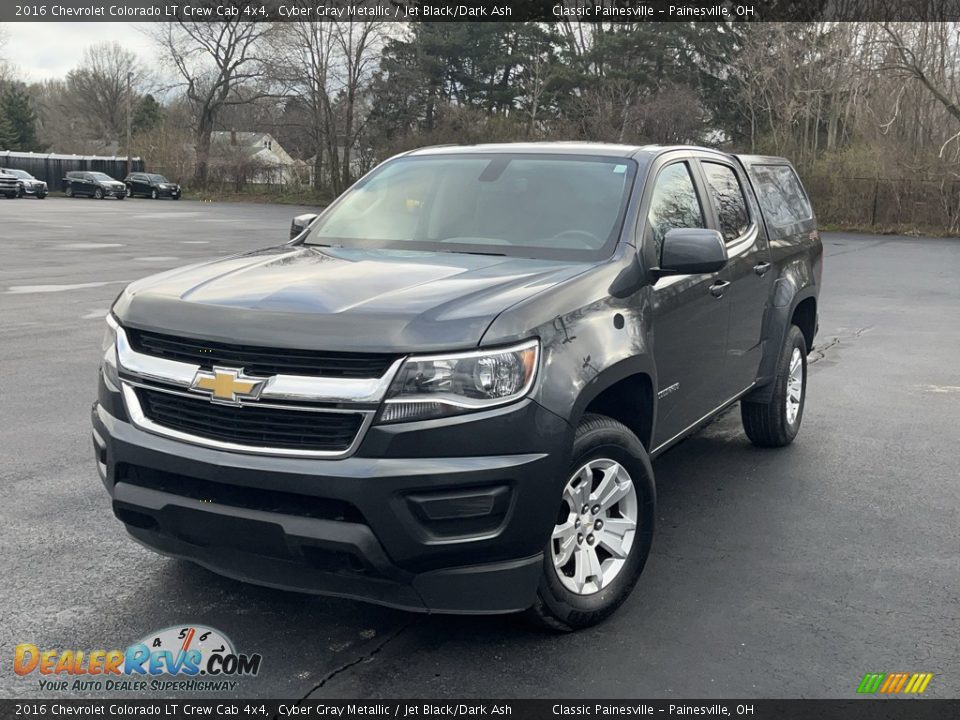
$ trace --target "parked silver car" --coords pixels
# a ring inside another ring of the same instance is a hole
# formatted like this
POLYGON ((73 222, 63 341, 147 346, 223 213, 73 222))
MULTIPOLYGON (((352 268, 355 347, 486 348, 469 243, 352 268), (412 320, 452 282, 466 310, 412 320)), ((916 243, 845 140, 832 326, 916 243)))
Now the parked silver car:
POLYGON ((24 170, 9 168, 0 168, 0 173, 16 178, 16 197, 22 197, 26 195, 32 195, 40 199, 44 199, 48 193, 48 187, 46 182, 37 179, 28 172, 24 170))

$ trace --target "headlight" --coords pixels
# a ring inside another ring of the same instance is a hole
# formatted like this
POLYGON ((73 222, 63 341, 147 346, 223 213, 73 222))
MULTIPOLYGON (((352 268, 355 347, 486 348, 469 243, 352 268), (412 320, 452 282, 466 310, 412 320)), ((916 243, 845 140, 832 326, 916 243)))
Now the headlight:
POLYGON ((106 321, 107 326, 104 333, 102 344, 102 350, 103 354, 101 368, 106 385, 112 392, 120 392, 120 383, 118 370, 117 349, 117 336, 118 324, 112 314, 107 314, 106 321))
POLYGON ((430 356, 414 356, 406 360, 389 389, 379 421, 383 423, 426 419, 485 409, 515 401, 528 393, 535 379, 539 361, 539 340, 530 340, 518 345, 500 349, 430 356))

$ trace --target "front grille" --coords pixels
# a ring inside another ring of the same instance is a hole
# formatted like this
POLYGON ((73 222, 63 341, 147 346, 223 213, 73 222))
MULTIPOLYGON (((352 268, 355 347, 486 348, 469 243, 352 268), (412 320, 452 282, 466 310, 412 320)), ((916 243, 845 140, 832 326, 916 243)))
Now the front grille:
POLYGON ((132 348, 139 352, 168 359, 209 367, 220 365, 243 368, 246 373, 254 375, 270 375, 283 374, 347 378, 380 378, 398 357, 390 354, 333 352, 297 349, 284 349, 196 340, 129 328, 125 329, 132 348))
POLYGON ((228 406, 215 404, 206 399, 196 399, 138 387, 136 393, 144 415, 152 421, 162 426, 200 437, 255 447, 337 452, 344 452, 351 446, 361 427, 363 420, 362 413, 337 413, 318 411, 290 410, 249 406, 228 406))

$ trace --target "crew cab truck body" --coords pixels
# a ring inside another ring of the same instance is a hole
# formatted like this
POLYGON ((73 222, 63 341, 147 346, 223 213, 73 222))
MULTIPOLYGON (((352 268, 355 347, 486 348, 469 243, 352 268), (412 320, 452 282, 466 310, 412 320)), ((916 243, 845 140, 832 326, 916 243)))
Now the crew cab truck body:
POLYGON ((701 148, 549 143, 431 148, 396 157, 372 171, 318 217, 297 217, 289 244, 168 272, 133 283, 120 294, 108 319, 97 401, 91 411, 97 466, 117 514, 134 538, 156 551, 189 559, 227 576, 270 586, 356 598, 418 611, 492 613, 526 610, 550 628, 573 629, 600 621, 624 601, 641 573, 653 534, 655 491, 650 461, 739 399, 745 430, 756 445, 786 445, 799 430, 806 385, 806 356, 815 339, 822 250, 810 204, 789 162, 780 158, 734 156, 701 148))

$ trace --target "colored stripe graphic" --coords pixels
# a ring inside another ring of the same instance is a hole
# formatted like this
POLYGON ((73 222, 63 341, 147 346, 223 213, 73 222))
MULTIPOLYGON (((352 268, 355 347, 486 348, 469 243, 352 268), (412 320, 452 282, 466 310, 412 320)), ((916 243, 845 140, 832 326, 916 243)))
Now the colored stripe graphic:
POLYGON ((857 689, 857 693, 867 693, 872 694, 878 692, 881 682, 885 679, 885 674, 881 673, 866 673, 857 689))
POLYGON ((863 677, 855 692, 865 694, 923 694, 933 677, 932 673, 867 673, 863 677))

